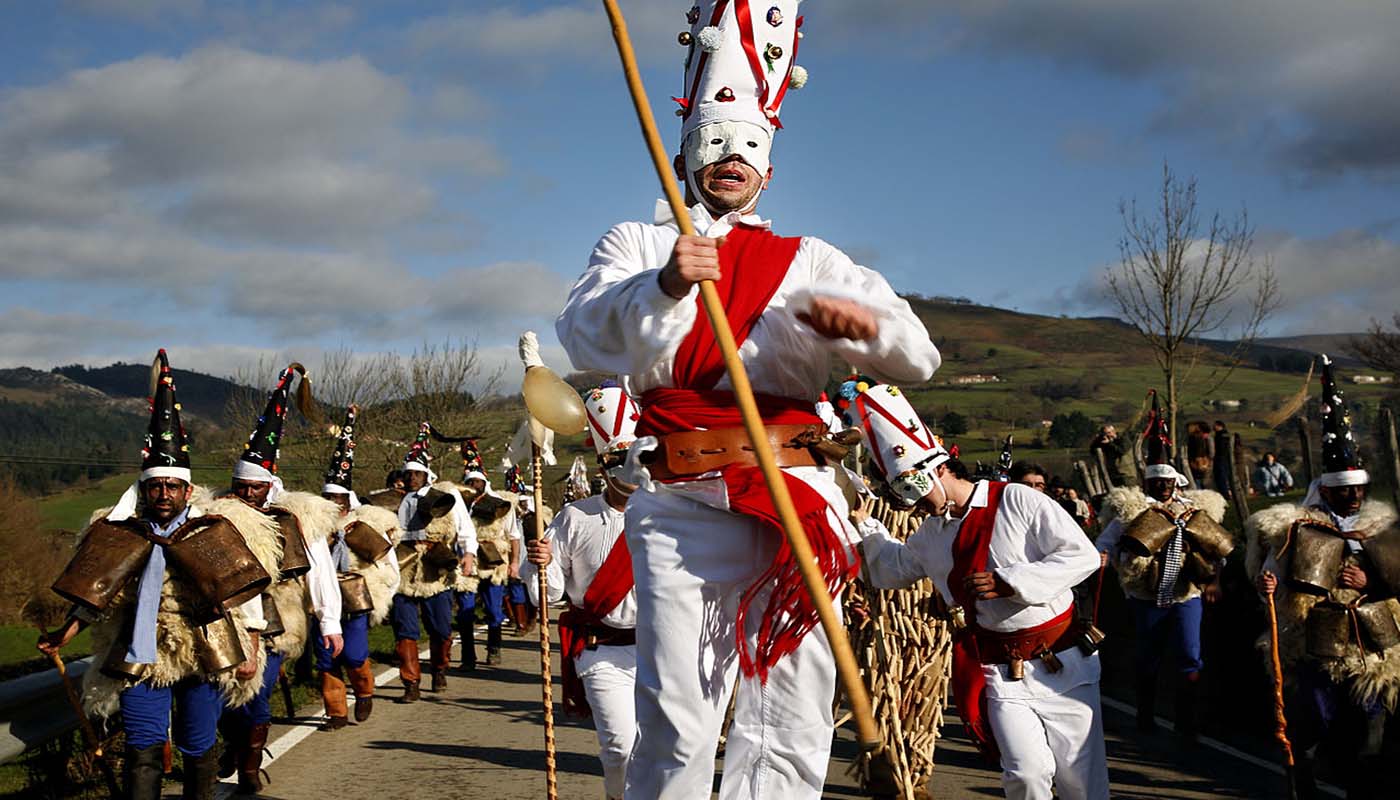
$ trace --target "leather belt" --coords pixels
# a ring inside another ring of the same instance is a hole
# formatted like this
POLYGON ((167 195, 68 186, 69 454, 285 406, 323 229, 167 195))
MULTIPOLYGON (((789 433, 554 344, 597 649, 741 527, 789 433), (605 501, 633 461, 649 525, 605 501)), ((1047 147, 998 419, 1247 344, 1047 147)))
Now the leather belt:
POLYGON ((1070 611, 1046 624, 1016 632, 995 632, 980 628, 974 630, 977 642, 980 662, 984 664, 1008 664, 1010 680, 1020 680, 1023 674, 1024 661, 1034 658, 1041 660, 1050 672, 1057 672, 1063 667, 1056 654, 1077 646, 1081 632, 1077 624, 1071 607, 1070 611))
MULTIPOLYGON (((708 430, 676 432, 659 436, 657 449, 645 455, 642 460, 655 480, 664 481, 695 476, 718 470, 730 465, 757 466, 757 461, 745 429, 740 426, 708 430)), ((818 451, 827 442, 825 425, 817 424, 803 425, 780 425, 766 426, 767 437, 779 467, 825 466, 826 461, 818 451)))
POLYGON ((636 643, 635 629, 619 629, 599 624, 586 626, 585 633, 585 649, 594 650, 600 646, 630 646, 636 643))

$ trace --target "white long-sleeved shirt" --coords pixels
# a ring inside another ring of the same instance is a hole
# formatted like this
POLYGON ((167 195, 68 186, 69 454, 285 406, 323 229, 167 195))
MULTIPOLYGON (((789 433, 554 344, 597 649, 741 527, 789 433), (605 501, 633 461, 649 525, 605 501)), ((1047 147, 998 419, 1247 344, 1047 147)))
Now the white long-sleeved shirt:
MULTIPOLYGON (((311 540, 307 539, 307 554, 310 567, 306 575, 306 583, 312 606, 323 636, 342 634, 341 622, 342 602, 335 564, 326 539, 311 540)), ((267 510, 271 504, 265 504, 262 510, 267 510)))
MULTIPOLYGON (((830 377, 833 358, 849 364, 881 381, 898 384, 927 382, 942 360, 923 323, 878 273, 858 265, 838 249, 817 238, 803 237, 785 277, 739 351, 755 392, 814 401, 830 377), (796 318, 815 294, 857 299, 878 315, 879 333, 871 340, 826 339, 796 318)), ((658 278, 680 233, 665 203, 658 203, 655 225, 628 221, 609 230, 594 248, 586 271, 575 285, 556 323, 557 336, 577 369, 597 369, 623 376, 629 393, 638 396, 651 388, 672 386, 671 370, 678 347, 696 322, 698 286, 678 301, 661 291, 658 278)), ((767 227, 771 224, 755 215, 726 214, 716 221, 700 203, 689 210, 697 232, 708 237, 723 236, 739 223, 767 227)), ((731 388, 726 375, 715 388, 731 388)))
MULTIPOLYGON (((581 603, 594 577, 601 568, 624 529, 624 512, 614 508, 605 500, 606 494, 597 494, 566 505, 553 520, 546 533, 552 544, 552 559, 547 568, 549 603, 558 602, 566 592, 574 603, 581 603)), ((614 628, 629 629, 636 627, 636 598, 634 589, 610 612, 602 619, 602 623, 614 628)), ((521 573, 532 603, 540 606, 536 564, 527 562, 521 573)))
MULTIPOLYGON (((1018 484, 1009 484, 1004 488, 991 533, 987 568, 1015 591, 1011 597, 975 601, 976 624, 990 631, 1013 632, 1048 622, 1072 606, 1072 588, 1099 569, 1099 555, 1076 523, 1060 505, 1042 493, 1018 484)), ((928 576, 946 601, 953 602, 947 580, 953 565, 952 547, 964 518, 929 517, 904 543, 893 538, 880 524, 869 521, 861 526, 866 566, 871 583, 880 588, 902 588, 928 576)), ((1038 660, 1026 662, 1026 680, 1012 681, 1006 677, 1005 665, 984 665, 990 697, 1011 698, 1061 694, 1074 686, 1098 680, 1098 661, 1072 648, 1060 654, 1064 669, 1051 674, 1038 660)), ((988 502, 988 483, 976 483, 968 508, 985 508, 988 502)))
MULTIPOLYGON (((478 544, 475 526, 470 517, 467 505, 457 490, 453 488, 447 490, 456 498, 451 513, 456 533, 456 543, 454 548, 459 556, 476 553, 478 544)), ((411 524, 417 511, 419 501, 433 486, 429 485, 405 495, 398 509, 399 528, 404 531, 402 541, 411 542, 424 540, 426 536, 423 528, 412 528, 411 524)))

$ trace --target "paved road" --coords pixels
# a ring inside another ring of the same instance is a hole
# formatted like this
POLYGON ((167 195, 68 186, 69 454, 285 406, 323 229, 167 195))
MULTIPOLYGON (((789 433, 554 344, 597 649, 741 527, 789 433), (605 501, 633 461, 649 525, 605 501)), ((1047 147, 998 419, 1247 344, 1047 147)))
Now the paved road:
MULTIPOLYGON (((270 748, 279 757, 267 767, 272 781, 265 798, 328 798, 332 800, 433 800, 482 796, 500 800, 535 800, 545 795, 537 642, 507 637, 503 665, 468 673, 452 672, 445 693, 427 693, 417 705, 401 706, 390 701, 401 693, 395 678, 383 686, 371 721, 333 733, 311 732, 315 722, 275 726, 273 737, 291 734, 270 748)), ((1281 778, 1263 767, 1201 745, 1183 749, 1167 733, 1139 741, 1125 712, 1108 708, 1106 714, 1114 798, 1280 797, 1281 778)), ((939 741, 939 766, 931 788, 936 798, 1001 797, 998 773, 983 768, 955 722, 947 727, 948 738, 939 741)), ((602 798, 601 769, 596 758, 596 741, 590 725, 556 715, 560 798, 602 798)), ((850 730, 838 731, 825 797, 865 798, 845 772, 857 750, 850 730)))

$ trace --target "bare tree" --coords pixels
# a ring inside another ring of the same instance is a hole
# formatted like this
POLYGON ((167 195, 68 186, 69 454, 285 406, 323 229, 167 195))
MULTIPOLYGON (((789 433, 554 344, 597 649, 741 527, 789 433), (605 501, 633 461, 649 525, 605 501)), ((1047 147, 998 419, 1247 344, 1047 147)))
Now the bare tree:
POLYGON ((1352 353, 1373 368, 1391 373, 1400 379, 1400 314, 1396 314, 1392 321, 1393 331, 1387 331, 1380 322, 1373 319, 1367 333, 1363 336, 1353 338, 1350 343, 1352 353))
POLYGON ((1218 374, 1217 388, 1250 349, 1265 320, 1278 307, 1278 285, 1270 260, 1257 261, 1252 254, 1254 234, 1245 209, 1229 220, 1213 213, 1204 232, 1198 215, 1196 181, 1193 177, 1182 183, 1165 163, 1160 196, 1152 212, 1140 213, 1135 200, 1120 202, 1119 211, 1125 229, 1119 243, 1120 263, 1107 273, 1109 292, 1127 321, 1133 325, 1153 351, 1155 361, 1162 373, 1173 441, 1177 441, 1177 420, 1181 387, 1187 382, 1207 349, 1198 343, 1203 336, 1224 331, 1233 321, 1239 324, 1236 344, 1218 374))

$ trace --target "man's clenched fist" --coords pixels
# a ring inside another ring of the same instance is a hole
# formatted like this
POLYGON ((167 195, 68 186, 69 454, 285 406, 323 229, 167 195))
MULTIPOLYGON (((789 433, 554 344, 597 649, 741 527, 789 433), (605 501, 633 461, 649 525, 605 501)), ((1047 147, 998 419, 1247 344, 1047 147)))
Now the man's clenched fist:
POLYGON ((682 299, 688 294, 692 285, 704 280, 717 280, 721 277, 718 250, 725 240, 681 234, 673 248, 670 258, 661 271, 658 279, 663 292, 676 299, 682 299))

